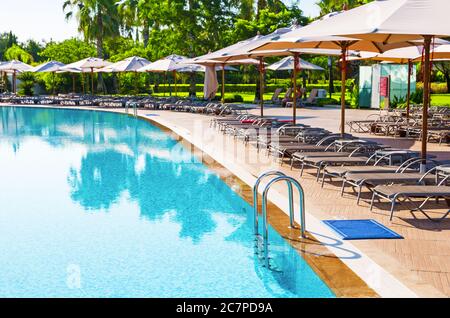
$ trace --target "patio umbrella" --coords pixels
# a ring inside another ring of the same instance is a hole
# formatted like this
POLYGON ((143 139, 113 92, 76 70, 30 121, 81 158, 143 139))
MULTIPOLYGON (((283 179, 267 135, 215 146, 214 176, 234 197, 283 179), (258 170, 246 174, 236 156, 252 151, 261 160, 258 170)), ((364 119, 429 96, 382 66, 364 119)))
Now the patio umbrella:
MULTIPOLYGON (((211 70, 221 66, 222 82, 222 104, 225 100, 225 71, 227 66, 236 65, 259 65, 260 61, 253 59, 242 59, 233 61, 225 62, 212 59, 208 59, 208 56, 215 56, 212 52, 211 54, 205 55, 206 59, 196 58, 187 60, 183 63, 191 64, 195 64, 202 65, 206 67, 211 67, 211 70)), ((211 76, 216 76, 215 72, 211 72, 211 76)), ((207 77, 205 77, 205 86, 206 84, 207 77)))
POLYGON ((31 72, 47 72, 52 73, 52 90, 54 96, 55 94, 55 74, 61 67, 65 66, 65 64, 57 61, 51 61, 44 63, 33 68, 31 72))
MULTIPOLYGON (((206 67, 202 65, 194 64, 187 64, 187 65, 179 67, 177 70, 178 73, 206 73, 206 67)), ((237 68, 227 65, 224 67, 221 65, 216 65, 215 69, 216 73, 218 71, 222 71, 223 69, 226 71, 239 71, 237 68)))
POLYGON ((215 67, 211 66, 207 66, 196 64, 187 64, 181 63, 179 68, 177 68, 177 73, 205 73, 204 97, 205 96, 209 97, 206 99, 211 99, 210 97, 214 94, 213 98, 217 92, 217 87, 210 91, 209 87, 213 86, 218 85, 217 81, 217 77, 215 72, 220 71, 239 71, 239 70, 231 66, 216 65, 215 67), (214 68, 214 72, 213 73, 212 69, 214 68), (212 68, 209 71, 208 68, 212 68))
MULTIPOLYGON (((290 56, 288 56, 277 62, 267 67, 267 69, 275 71, 289 70, 293 70, 294 68, 294 57, 290 56)), ((302 59, 299 59, 299 64, 298 66, 303 70, 324 71, 325 69, 302 59)))
MULTIPOLYGON (((346 50, 353 49, 383 53, 390 46, 402 47, 416 44, 411 41, 418 40, 424 41, 424 95, 423 124, 422 159, 426 159, 427 150, 428 118, 428 110, 430 98, 430 75, 431 71, 430 64, 431 57, 430 52, 431 45, 434 37, 450 37, 450 25, 447 20, 450 7, 450 1, 444 0, 376 0, 367 4, 311 24, 298 32, 294 31, 283 39, 260 48, 258 49, 273 49, 286 47, 287 42, 291 42, 288 48, 294 48, 299 45, 298 36, 318 37, 337 36, 347 37, 356 40, 336 41, 328 41, 324 38, 311 41, 318 47, 326 44, 329 48, 337 45, 342 48, 342 66, 343 83, 345 83, 346 75, 345 71, 346 61, 346 50)), ((345 102, 343 102, 341 121, 341 132, 345 133, 345 102)), ((342 99, 345 99, 345 89, 342 89, 342 99)), ((422 164, 422 169, 426 168, 422 164)))
POLYGON ((13 75, 13 84, 12 82, 13 93, 16 93, 17 87, 16 81, 16 77, 17 73, 27 72, 28 71, 32 70, 32 66, 29 65, 20 61, 15 60, 11 60, 0 65, 0 71, 12 73, 13 75))
POLYGON ((138 72, 151 72, 162 73, 173 72, 174 80, 175 92, 175 96, 177 93, 176 85, 177 86, 176 80, 176 76, 177 68, 182 67, 178 64, 188 59, 189 58, 179 55, 173 54, 164 58, 149 64, 139 69, 138 72))
POLYGON ((87 70, 89 70, 91 74, 91 93, 94 94, 94 79, 93 74, 95 69, 98 69, 103 68, 112 64, 112 63, 104 60, 100 58, 90 57, 67 65, 63 67, 61 67, 61 70, 80 69, 81 69, 83 74, 87 70))
POLYGON ((123 72, 134 72, 135 78, 136 92, 138 91, 138 87, 137 74, 138 70, 152 63, 146 59, 137 56, 133 56, 117 62, 103 68, 95 70, 98 72, 114 73, 123 72))
MULTIPOLYGON (((266 44, 274 39, 277 39, 302 29, 303 28, 296 25, 289 28, 281 28, 270 34, 259 38, 246 44, 236 48, 232 51, 226 52, 219 57, 214 58, 223 61, 231 61, 235 59, 250 58, 256 58, 262 62, 263 62, 265 57, 272 56, 293 56, 293 63, 294 61, 292 81, 293 83, 294 97, 297 90, 297 73, 301 68, 299 64, 301 54, 315 54, 332 56, 333 55, 341 55, 341 49, 337 50, 335 47, 320 49, 313 45, 309 42, 305 45, 301 46, 302 50, 288 47, 274 49, 270 48, 266 50, 262 48, 266 44)), ((293 123, 296 124, 296 117, 297 101, 295 97, 293 100, 293 123)), ((261 116, 264 116, 264 102, 263 97, 264 91, 261 90, 260 104, 261 116)), ((260 86, 264 88, 264 73, 260 71, 260 86)), ((331 41, 343 40, 347 38, 330 37, 326 38, 331 41)), ((305 37, 301 40, 305 40, 310 38, 305 37)), ((263 69, 260 65, 260 70, 264 70, 263 69)))
MULTIPOLYGON (((83 70, 78 68, 66 68, 66 67, 63 69, 60 68, 56 73, 65 73, 67 72, 72 74, 72 81, 73 87, 72 92, 75 93, 75 75, 78 74, 82 74, 83 77, 83 70)), ((83 94, 84 92, 84 84, 83 86, 83 94)))

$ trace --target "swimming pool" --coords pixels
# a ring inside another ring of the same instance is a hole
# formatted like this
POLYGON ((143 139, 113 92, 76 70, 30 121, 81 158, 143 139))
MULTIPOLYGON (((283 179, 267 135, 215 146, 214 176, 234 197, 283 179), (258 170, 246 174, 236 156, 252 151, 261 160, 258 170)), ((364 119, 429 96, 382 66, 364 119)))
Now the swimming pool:
POLYGON ((252 224, 252 207, 209 168, 197 160, 190 152, 167 133, 146 121, 114 113, 61 109, 17 107, 0 107, 0 244, 2 248, 0 255, 0 297, 334 297, 333 293, 300 256, 276 231, 270 229, 270 250, 275 270, 267 270, 254 251, 254 240, 252 224))

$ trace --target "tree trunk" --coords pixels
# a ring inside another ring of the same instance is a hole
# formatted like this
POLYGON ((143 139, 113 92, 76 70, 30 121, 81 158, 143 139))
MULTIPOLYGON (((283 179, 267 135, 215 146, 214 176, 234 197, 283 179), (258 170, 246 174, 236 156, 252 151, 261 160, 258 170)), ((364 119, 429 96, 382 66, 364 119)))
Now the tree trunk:
MULTIPOLYGON (((101 10, 98 7, 97 22, 98 30, 96 42, 97 56, 98 58, 102 58, 103 60, 103 19, 101 10)), ((97 92, 105 92, 106 88, 103 80, 102 73, 98 73, 97 92)))
POLYGON ((445 72, 444 74, 445 80, 446 78, 447 89, 447 93, 450 93, 450 72, 445 72))
POLYGON ((257 0, 257 10, 256 19, 259 20, 260 14, 260 12, 266 8, 267 6, 267 1, 265 0, 257 0))
POLYGON ((149 28, 148 21, 149 20, 145 19, 143 25, 143 29, 142 33, 144 48, 147 48, 149 41, 149 28))
POLYGON ((160 75, 158 74, 154 74, 155 83, 154 85, 153 92, 155 93, 159 93, 159 87, 160 79, 160 75))
POLYGON ((190 82, 189 93, 189 97, 196 97, 196 74, 193 72, 191 72, 190 75, 190 82))
POLYGON ((260 95, 261 89, 259 77, 259 70, 257 69, 255 78, 256 82, 255 98, 254 100, 258 102, 260 101, 260 95))

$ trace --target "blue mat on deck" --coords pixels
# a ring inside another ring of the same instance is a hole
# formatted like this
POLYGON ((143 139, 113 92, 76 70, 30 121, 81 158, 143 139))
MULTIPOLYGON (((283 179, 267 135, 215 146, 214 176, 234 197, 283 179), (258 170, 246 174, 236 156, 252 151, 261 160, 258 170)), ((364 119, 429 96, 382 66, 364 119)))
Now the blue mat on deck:
POLYGON ((403 239, 403 237, 381 224, 374 220, 368 219, 370 220, 328 220, 322 221, 331 228, 343 238, 343 240, 358 240, 381 239, 403 239))

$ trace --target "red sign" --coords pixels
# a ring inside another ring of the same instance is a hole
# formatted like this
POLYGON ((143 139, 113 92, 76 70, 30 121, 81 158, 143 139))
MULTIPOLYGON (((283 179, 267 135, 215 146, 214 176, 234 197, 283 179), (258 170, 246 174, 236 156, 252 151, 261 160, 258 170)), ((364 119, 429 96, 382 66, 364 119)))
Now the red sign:
POLYGON ((381 77, 380 80, 380 95, 383 97, 388 97, 389 95, 389 77, 381 77))

